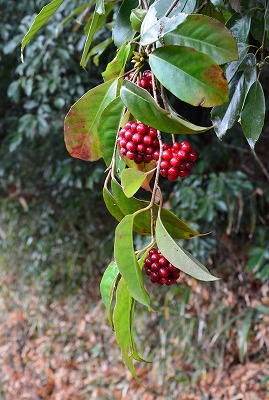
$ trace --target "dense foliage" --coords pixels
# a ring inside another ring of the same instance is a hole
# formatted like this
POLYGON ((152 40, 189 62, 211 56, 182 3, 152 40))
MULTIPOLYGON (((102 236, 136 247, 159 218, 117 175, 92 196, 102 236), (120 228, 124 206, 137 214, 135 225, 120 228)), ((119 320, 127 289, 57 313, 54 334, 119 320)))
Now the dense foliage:
MULTIPOLYGON (((150 308, 150 300, 143 281, 142 267, 149 250, 157 244, 161 252, 171 265, 198 279, 205 280, 217 279, 192 254, 200 256, 208 261, 220 232, 226 227, 227 234, 240 231, 245 235, 252 235, 257 221, 266 206, 268 191, 262 187, 263 203, 259 203, 259 185, 248 181, 247 171, 240 172, 241 166, 232 160, 231 172, 225 173, 222 166, 229 158, 229 151, 206 133, 213 125, 218 138, 222 138, 232 127, 234 135, 229 137, 231 149, 241 149, 249 157, 262 132, 265 114, 264 92, 261 83, 266 69, 268 33, 268 8, 265 2, 242 2, 240 10, 233 2, 225 4, 221 1, 203 2, 189 1, 179 6, 177 1, 113 1, 81 2, 75 10, 71 3, 54 0, 46 6, 36 18, 22 42, 22 51, 26 45, 25 63, 18 66, 16 72, 22 77, 9 84, 8 94, 15 104, 23 103, 24 109, 17 125, 18 113, 11 114, 9 127, 15 126, 5 137, 4 146, 8 149, 5 173, 9 170, 11 198, 16 196, 27 212, 28 206, 25 195, 20 192, 22 184, 15 181, 14 176, 21 177, 21 171, 14 171, 10 155, 15 151, 19 154, 17 167, 29 175, 30 169, 28 157, 33 148, 40 156, 35 162, 36 177, 40 174, 54 185, 53 198, 63 213, 69 215, 74 206, 67 197, 77 198, 87 196, 87 187, 92 189, 96 180, 93 200, 99 201, 100 177, 101 168, 97 167, 89 179, 87 164, 75 164, 65 156, 58 136, 51 137, 52 130, 60 129, 61 122, 57 126, 57 111, 51 109, 51 98, 56 109, 62 110, 83 93, 82 72, 78 73, 75 59, 63 71, 62 60, 68 60, 73 51, 76 59, 82 46, 80 35, 66 33, 66 45, 59 46, 55 38, 45 41, 43 35, 27 44, 34 34, 61 5, 58 22, 69 14, 85 25, 86 38, 80 64, 90 72, 90 78, 99 72, 88 61, 94 56, 95 65, 103 55, 110 61, 102 74, 104 83, 92 89, 80 98, 68 112, 65 122, 65 140, 68 151, 75 157, 89 162, 104 158, 108 172, 103 191, 104 200, 109 211, 119 221, 115 236, 115 260, 108 267, 101 283, 101 293, 125 361, 134 376, 133 358, 140 360, 134 343, 133 330, 135 302, 140 302, 150 308), (117 140, 119 130, 123 136, 137 120, 142 121, 135 128, 138 135, 148 127, 143 140, 145 145, 151 148, 150 134, 157 142, 157 154, 145 163, 134 156, 126 146, 134 146, 136 138, 126 142, 117 140), (168 182, 188 176, 186 162, 195 162, 196 156, 190 156, 178 165, 172 146, 182 152, 187 135, 196 135, 192 140, 194 148, 199 150, 199 162, 186 180, 173 186, 168 182), (215 229, 214 237, 199 238, 198 228, 204 232, 215 229), (148 87, 143 77, 150 67, 152 83, 148 87), (243 136, 236 135, 241 128, 251 150, 244 148, 243 136), (178 133, 184 136, 179 148, 175 144, 178 133), (118 50, 109 60, 109 54, 113 53, 111 27, 113 41, 118 50), (116 293, 116 305, 112 314, 113 294, 114 289, 116 293), (176 211, 174 215, 166 209, 168 204, 176 211), (141 201, 132 196, 139 190, 141 201), (211 115, 201 108, 212 108, 211 115), (93 47, 93 39, 98 37, 98 44, 93 47), (60 180, 61 188, 54 188, 60 180), (171 163, 165 169, 163 162, 171 163), (153 172, 156 177, 151 185, 153 172), (247 214, 253 217, 244 219, 247 214)), ((258 233, 258 246, 251 249, 248 270, 254 270, 258 278, 266 279, 268 272, 268 256, 263 247, 265 233, 258 233)), ((93 211, 86 208, 79 208, 80 217, 73 220, 90 220, 93 211)), ((96 229, 82 226, 74 244, 96 229)), ((19 40, 16 36, 4 52, 12 52, 19 40)), ((42 232, 49 235, 48 210, 46 206, 46 221, 42 232)), ((28 245, 32 245, 33 237, 23 230, 28 245)), ((268 179, 268 174, 260 158, 255 156, 268 179)), ((46 261, 48 252, 39 240, 46 261)), ((67 227, 65 220, 61 237, 65 236, 67 227)), ((87 78, 87 84, 93 86, 95 81, 87 78)), ((48 30, 54 31, 53 25, 49 23, 48 30)), ((66 242, 68 248, 70 240, 67 235, 66 242)), ((70 258, 73 263, 71 247, 70 258)))

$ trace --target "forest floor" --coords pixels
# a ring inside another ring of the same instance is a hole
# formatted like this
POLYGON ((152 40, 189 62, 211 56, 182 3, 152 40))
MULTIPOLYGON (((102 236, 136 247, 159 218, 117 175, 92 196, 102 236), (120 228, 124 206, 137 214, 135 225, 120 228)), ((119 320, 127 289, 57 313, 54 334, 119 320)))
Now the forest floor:
POLYGON ((175 289, 167 294, 168 289, 159 296, 158 289, 153 291, 160 305, 160 313, 152 315, 138 307, 136 321, 139 333, 139 346, 146 359, 152 353, 153 363, 135 363, 141 385, 134 380, 122 361, 115 337, 108 324, 104 308, 100 300, 98 279, 94 278, 95 284, 60 297, 49 299, 42 287, 22 283, 15 274, 1 272, 0 278, 0 399, 7 400, 93 400, 97 399, 108 400, 200 400, 207 399, 222 400, 269 400, 269 307, 268 285, 247 279, 238 286, 227 281, 211 290, 210 284, 202 284, 183 276, 177 287, 184 286, 184 291, 175 289), (184 304, 184 309, 176 306, 184 304))

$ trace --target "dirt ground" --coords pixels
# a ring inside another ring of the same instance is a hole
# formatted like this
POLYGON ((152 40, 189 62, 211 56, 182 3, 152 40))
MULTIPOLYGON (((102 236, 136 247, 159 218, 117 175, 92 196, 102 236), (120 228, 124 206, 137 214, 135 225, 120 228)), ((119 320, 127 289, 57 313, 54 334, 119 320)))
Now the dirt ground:
MULTIPOLYGON (((134 380, 123 363, 114 335, 107 322, 104 308, 101 302, 97 282, 95 287, 79 291, 62 299, 48 301, 43 293, 34 286, 19 287, 15 277, 5 273, 0 276, 0 399, 7 400, 93 400, 97 399, 108 400, 166 400, 201 400, 206 399, 223 400, 269 400, 269 314, 256 319, 249 333, 247 356, 242 364, 238 359, 237 341, 227 336, 222 351, 222 358, 218 366, 209 364, 193 379, 194 366, 186 362, 186 358, 175 351, 179 343, 176 337, 170 339, 157 350, 152 364, 137 363, 136 368, 141 384, 134 380), (192 378, 187 382, 177 376, 180 369, 185 371, 192 378), (162 370, 162 361, 166 367, 162 370)), ((186 313, 197 313, 197 300, 205 307, 212 306, 212 299, 206 287, 192 281, 193 293, 186 313)), ((144 329, 144 336, 155 336, 152 346, 164 337, 165 329, 165 322, 161 325, 153 317, 144 329)), ((268 285, 259 285, 259 299, 248 297, 249 306, 269 306, 268 285)), ((226 292, 225 301, 234 302, 239 294, 225 286, 216 301, 226 292)), ((166 309, 164 319, 169 327, 173 318, 166 309)), ((212 352, 219 338, 211 337, 210 347, 212 352)), ((232 323, 229 336, 234 329, 232 323)), ((195 346, 188 350, 195 351, 195 346)))

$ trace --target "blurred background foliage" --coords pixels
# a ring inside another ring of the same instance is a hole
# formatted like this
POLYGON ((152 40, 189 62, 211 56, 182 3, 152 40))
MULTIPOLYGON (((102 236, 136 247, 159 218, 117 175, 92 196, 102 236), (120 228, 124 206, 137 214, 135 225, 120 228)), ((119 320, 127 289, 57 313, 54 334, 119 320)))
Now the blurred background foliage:
MULTIPOLYGON (((79 65, 85 38, 84 27, 73 17, 63 25, 59 24, 77 7, 83 5, 84 1, 67 0, 42 31, 26 47, 23 65, 20 59, 20 42, 37 13, 46 2, 42 0, 30 0, 26 2, 0 0, 1 19, 0 42, 0 160, 0 268, 16 275, 18 280, 33 283, 53 298, 76 292, 78 288, 96 286, 97 291, 101 274, 112 255, 114 229, 116 224, 105 208, 102 198, 105 165, 101 162, 87 163, 70 157, 65 148, 63 137, 63 120, 70 106, 88 90, 101 81, 101 73, 113 56, 115 49, 111 44, 94 59, 89 61, 86 72, 79 65)), ((268 150, 269 146, 268 117, 268 71, 265 67, 262 78, 267 104, 267 118, 263 132, 256 147, 257 158, 251 153, 238 124, 220 143, 213 131, 190 138, 193 146, 199 153, 199 161, 193 173, 182 182, 173 183, 162 180, 166 206, 199 231, 211 233, 201 238, 195 238, 184 244, 196 257, 210 266, 210 271, 223 279, 214 288, 204 285, 207 296, 200 305, 197 297, 201 287, 192 280, 182 281, 181 285, 169 290, 151 288, 161 314, 149 316, 139 309, 136 323, 140 336, 142 350, 146 355, 161 348, 163 356, 158 364, 158 376, 169 374, 171 363, 185 352, 187 365, 195 365, 191 371, 178 369, 171 382, 171 393, 177 382, 195 383, 197 377, 208 365, 217 369, 220 359, 231 345, 230 327, 236 325, 238 344, 237 358, 242 362, 247 352, 247 342, 254 339, 250 332, 252 324, 259 322, 268 311, 268 304, 254 306, 245 299, 259 297, 269 273, 269 219, 268 150), (230 302, 226 299, 230 290, 238 295, 238 299, 230 302), (208 290, 214 290, 214 303, 212 304, 208 290), (155 334, 148 338, 144 335, 150 328, 155 334), (192 296, 194 300, 189 307, 188 303, 192 296), (172 353, 166 353, 168 344, 172 353), (211 345, 217 341, 217 348, 211 345)), ((183 110, 196 123, 206 123, 208 116, 206 112, 187 108, 183 110)), ((111 26, 104 26, 95 39, 93 46, 109 39, 111 26)), ((258 350, 265 350, 265 338, 258 350)))
MULTIPOLYGON (((84 27, 78 17, 68 18, 74 9, 85 4, 84 0, 67 0, 42 31, 26 47, 23 64, 20 60, 20 43, 35 15, 46 2, 39 0, 26 2, 1 1, 2 22, 0 52, 1 65, 0 134, 1 153, 0 176, 1 209, 0 214, 0 238, 1 262, 9 266, 19 267, 20 272, 27 277, 44 275, 53 287, 65 279, 73 287, 87 280, 96 269, 100 271, 111 256, 113 231, 115 224, 104 207, 101 195, 105 167, 102 162, 90 164, 71 158, 66 151, 63 139, 63 119, 70 106, 89 89, 101 81, 101 74, 116 49, 109 42, 111 25, 104 26, 95 38, 93 46, 104 43, 96 49, 97 56, 89 61, 86 72, 79 65, 85 38, 84 27), (16 13, 12 12, 16 6, 16 13)), ((202 262, 212 262, 222 256, 222 243, 228 240, 244 255, 244 266, 259 279, 266 279, 269 270, 266 243, 268 235, 268 207, 269 195, 266 147, 268 148, 268 118, 257 146, 257 159, 252 155, 238 125, 220 142, 212 132, 191 137, 192 144, 199 152, 199 162, 194 172, 182 182, 172 184, 163 180, 162 184, 166 195, 166 204, 181 218, 191 223, 202 232, 212 232, 207 236, 189 241, 186 245, 202 262)), ((208 114, 192 108, 183 110, 196 122, 206 122, 208 114)), ((268 70, 263 73, 266 92, 266 78, 268 70)), ((214 266, 218 270, 218 261, 214 266)))

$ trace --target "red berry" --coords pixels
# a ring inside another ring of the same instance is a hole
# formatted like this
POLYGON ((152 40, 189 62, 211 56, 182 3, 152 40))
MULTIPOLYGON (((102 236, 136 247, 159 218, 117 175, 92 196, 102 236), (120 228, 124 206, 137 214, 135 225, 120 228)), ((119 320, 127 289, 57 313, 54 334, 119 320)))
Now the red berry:
POLYGON ((159 276, 163 278, 166 278, 169 274, 169 272, 167 268, 160 268, 159 271, 159 276))
POLYGON ((136 157, 136 156, 135 152, 129 151, 128 152, 127 150, 126 155, 130 160, 134 160, 136 157))
POLYGON ((177 179, 178 177, 178 175, 169 175, 168 173, 168 179, 171 181, 173 181, 177 179))
POLYGON ((197 158, 197 153, 193 150, 191 150, 188 154, 187 159, 191 161, 195 161, 197 158))
POLYGON ((137 146, 137 151, 141 153, 145 152, 146 148, 145 144, 143 143, 139 143, 137 146))
POLYGON ((133 135, 132 131, 128 130, 126 132, 125 130, 124 137, 127 141, 133 140, 132 139, 133 135))
POLYGON ((170 165, 169 161, 165 160, 163 160, 162 162, 161 160, 160 168, 162 169, 169 170, 167 169, 171 166, 170 165))
POLYGON ((166 150, 164 150, 162 155, 162 159, 165 160, 170 161, 172 157, 172 153, 170 149, 166 150))
MULTIPOLYGON (((134 152, 137 148, 136 144, 133 142, 131 141, 127 143, 126 146, 125 146, 128 151, 134 152)), ((122 147, 124 147, 123 145, 122 147)))
POLYGON ((167 169, 160 169, 160 174, 164 177, 168 177, 168 174, 167 169))
POLYGON ((149 70, 145 70, 143 74, 144 77, 148 79, 152 79, 152 72, 149 70))
POLYGON ((170 167, 168 170, 168 175, 178 175, 178 169, 175 167, 170 167))
POLYGON ((154 160, 158 161, 159 157, 159 150, 157 150, 153 152, 152 157, 154 160))
POLYGON ((163 150, 167 150, 171 148, 170 147, 169 143, 165 142, 163 142, 163 150))
POLYGON ((172 157, 170 161, 170 165, 173 167, 177 167, 180 166, 181 162, 180 159, 176 158, 177 157, 172 157))
POLYGON ((179 150, 177 154, 177 156, 178 158, 184 160, 182 159, 186 159, 187 155, 187 152, 184 150, 179 150))
POLYGON ((181 178, 185 178, 189 175, 189 171, 187 170, 180 170, 178 174, 181 178))
POLYGON ((157 130, 151 127, 148 129, 148 133, 152 138, 156 138, 157 136, 157 130))
POLYGON ((149 146, 150 147, 146 147, 145 152, 147 155, 151 155, 155 152, 154 151, 153 147, 149 146))
POLYGON ((159 280, 159 276, 157 272, 151 272, 150 276, 150 280, 154 283, 158 281, 159 280))
POLYGON ((149 252, 145 260, 144 265, 145 273, 149 276, 152 283, 157 283, 161 286, 165 284, 168 286, 172 285, 179 277, 180 271, 176 268, 162 255, 160 251, 153 247, 149 252))
POLYGON ((148 127, 148 126, 142 123, 139 123, 137 126, 137 130, 136 128, 137 132, 138 132, 144 135, 145 134, 147 133, 148 127))
POLYGON ((120 147, 122 148, 126 148, 127 142, 127 140, 125 139, 121 139, 119 142, 120 147))
POLYGON ((189 143, 190 142, 184 141, 181 143, 181 149, 187 152, 189 152, 191 149, 191 147, 189 143))
POLYGON ((144 78, 141 78, 140 83, 139 81, 139 86, 145 89, 148 87, 148 80, 144 78))
POLYGON ((177 151, 181 149, 181 147, 180 143, 176 142, 174 142, 172 146, 173 150, 177 151))
POLYGON ((150 146, 153 142, 153 140, 151 136, 150 135, 146 135, 145 137, 144 135, 143 141, 146 146, 150 146))
POLYGON ((143 141, 143 137, 141 133, 137 132, 138 133, 134 133, 132 138, 133 142, 138 143, 142 143, 143 141))

